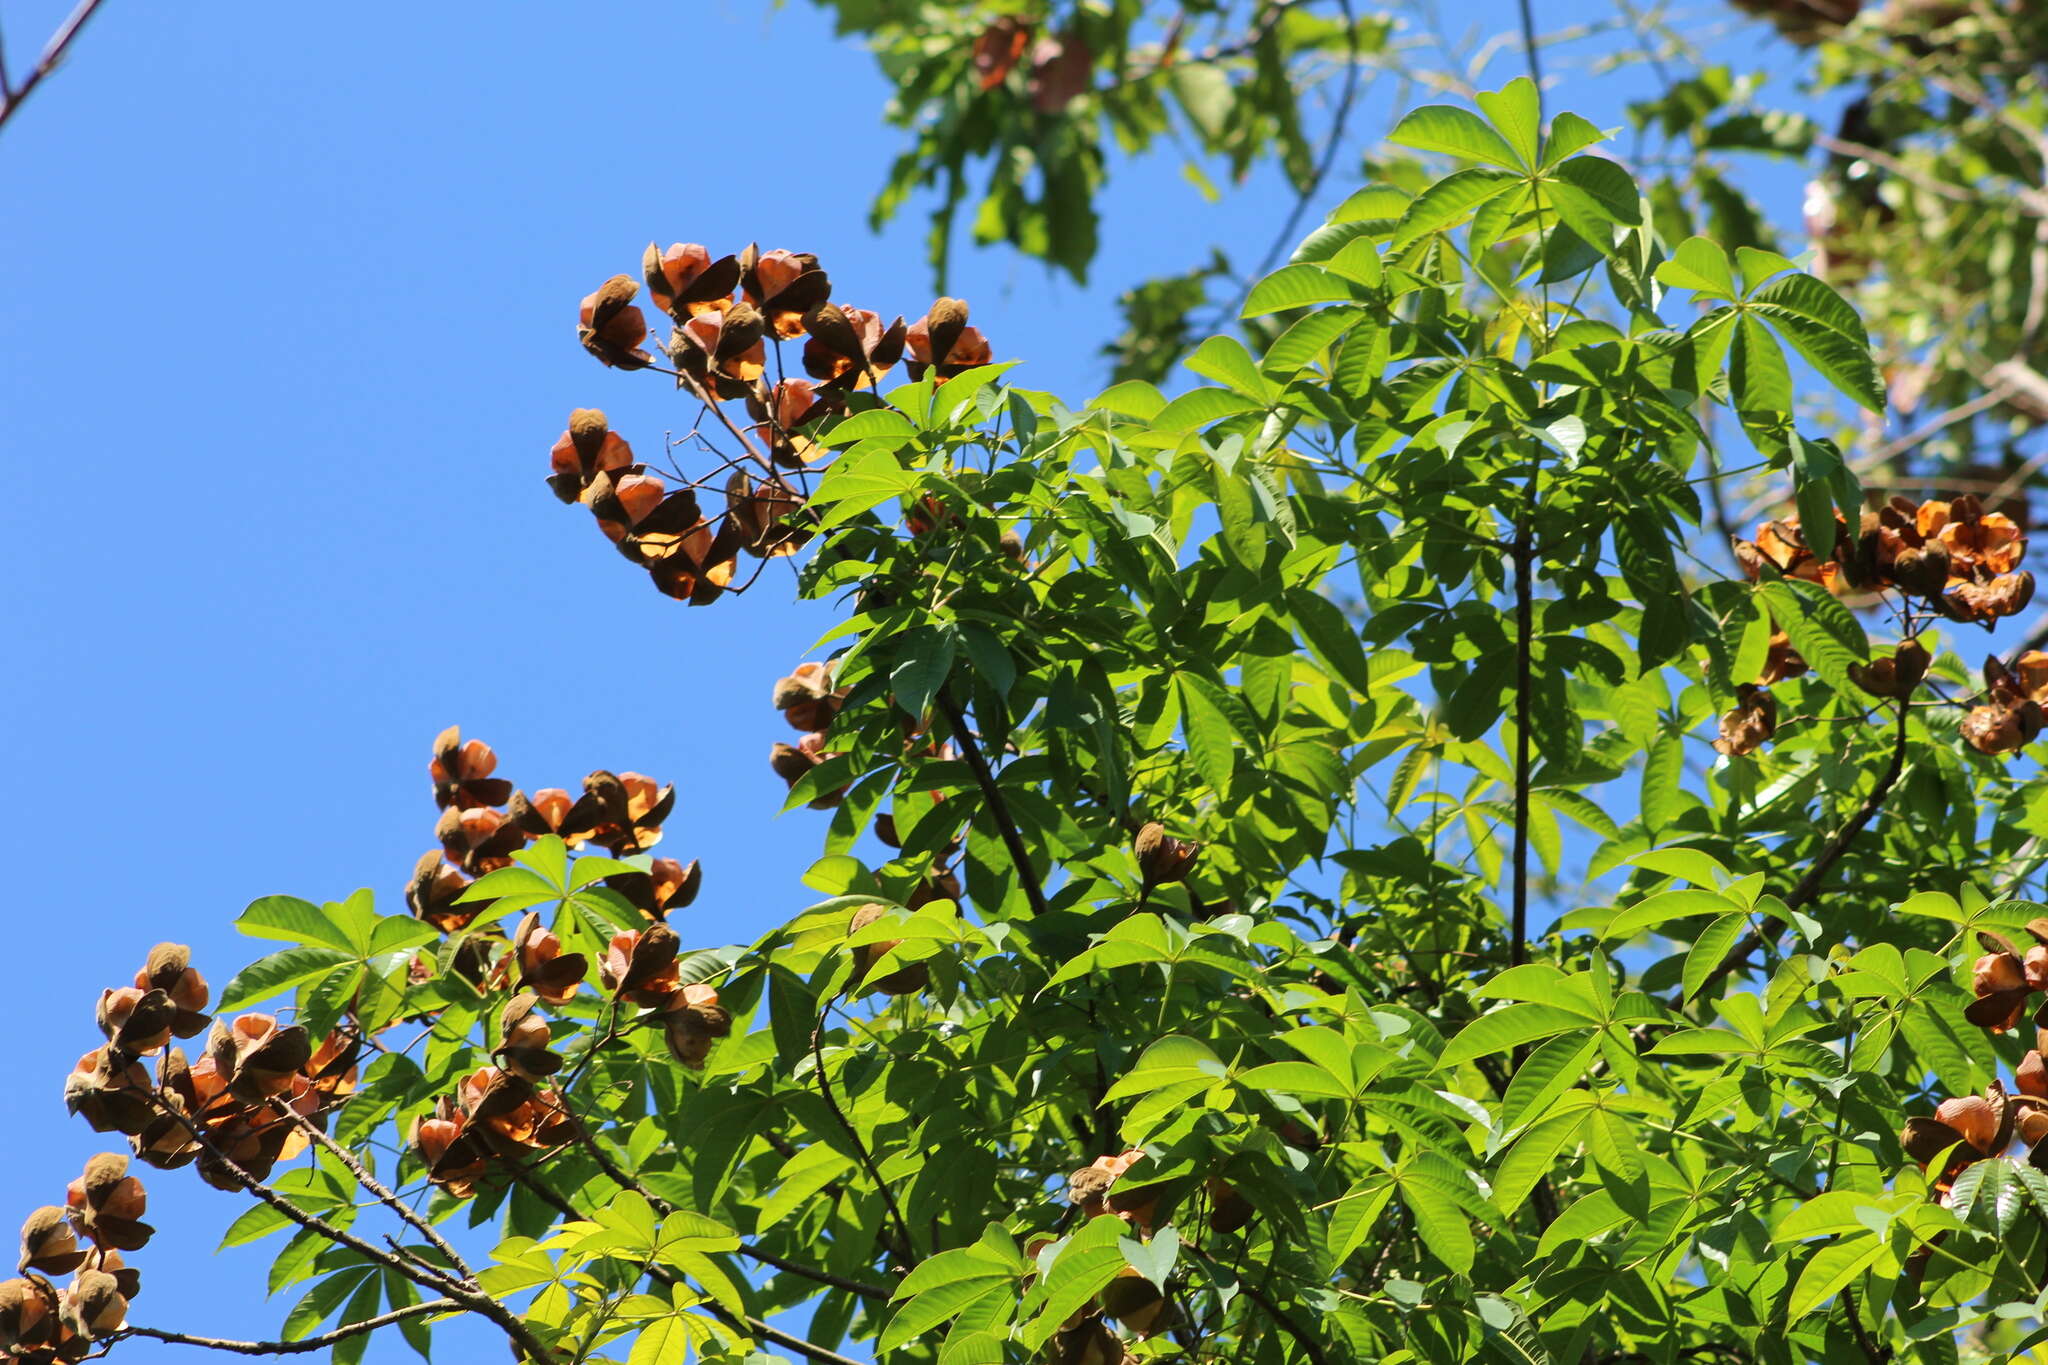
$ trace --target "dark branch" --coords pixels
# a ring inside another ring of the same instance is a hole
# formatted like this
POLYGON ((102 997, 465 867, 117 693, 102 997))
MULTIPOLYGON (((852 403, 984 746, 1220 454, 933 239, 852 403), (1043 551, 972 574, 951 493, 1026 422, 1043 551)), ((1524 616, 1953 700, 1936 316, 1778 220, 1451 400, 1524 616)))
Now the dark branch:
MULTIPOLYGON (((1829 840, 1784 901, 1789 911, 1797 911, 1809 903, 1818 893, 1829 872, 1879 810, 1904 771, 1910 707, 1902 700, 1898 705, 1894 742, 1888 764, 1859 808, 1829 840)), ((1772 915, 1734 944, 1689 998, 1701 998, 1766 942, 1774 942, 1785 928, 1785 921, 1772 915)))
POLYGON ((826 1016, 837 997, 832 1001, 827 1001, 810 1039, 819 1092, 828 1108, 849 1138, 862 1165, 873 1182, 898 1230, 906 1260, 914 1263, 918 1257, 907 1220, 858 1131, 838 1104, 830 1086, 822 1051, 822 1035, 826 1016))
MULTIPOLYGON (((767 1252, 749 1243, 743 1242, 737 1249, 738 1253, 777 1270, 875 1301, 886 1302, 892 1297, 892 1291, 884 1287, 848 1278, 767 1252)), ((569 1115, 579 1134, 579 1141, 592 1156, 604 1174, 615 1183, 638 1194, 663 1216, 674 1212, 674 1206, 619 1165, 597 1142, 579 1116, 569 1110, 569 1115)), ((536 1179, 528 1169, 514 1166, 514 1176, 531 1191, 569 1218, 580 1220, 586 1218, 558 1195, 536 1179)))
POLYGON ((976 780, 1019 877, 1034 916, 1043 916, 1049 909, 1043 887, 1033 869, 1028 849, 1006 803, 993 771, 966 723, 964 711, 942 687, 935 700, 953 733, 953 737, 976 780))
POLYGON ((394 1309, 379 1316, 344 1325, 327 1332, 289 1341, 249 1341, 204 1337, 144 1326, 128 1326, 109 1336, 109 1342, 131 1337, 150 1339, 243 1355, 281 1355, 309 1353, 414 1317, 461 1311, 462 1306, 453 1299, 441 1298, 394 1309))
MULTIPOLYGON (((4 66, 0 66, 0 127, 4 125, 41 81, 59 64, 71 43, 99 6, 101 0, 81 0, 49 42, 35 66, 17 87, 4 72, 4 66)), ((0 54, 0 62, 4 62, 4 54, 0 54)))

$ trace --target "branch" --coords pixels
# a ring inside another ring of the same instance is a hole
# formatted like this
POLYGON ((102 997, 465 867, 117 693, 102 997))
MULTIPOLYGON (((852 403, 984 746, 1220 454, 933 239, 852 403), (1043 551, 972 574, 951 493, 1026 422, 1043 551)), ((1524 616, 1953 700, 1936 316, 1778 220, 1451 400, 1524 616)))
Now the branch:
POLYGON ((1010 812, 994 773, 967 725, 962 709, 942 686, 935 696, 935 702, 943 714, 989 808, 991 816, 1022 883, 1033 915, 1042 917, 1049 909, 1042 886, 1032 867, 1029 852, 1010 812))
POLYGON ((1288 216, 1256 269, 1246 277, 1238 295, 1220 317, 1225 322, 1240 310, 1256 282, 1271 272, 1282 253, 1294 238, 1303 215, 1327 178, 1341 145, 1357 90, 1361 64, 1356 20, 1351 0, 1337 0, 1344 22, 1347 50, 1344 80, 1323 154, 1309 181, 1300 191, 1288 216))
MULTIPOLYGON (((1265 1290, 1247 1277, 1235 1276, 1236 1281, 1243 1293, 1264 1312, 1273 1323, 1299 1346, 1313 1365, 1336 1365, 1332 1358, 1317 1339, 1275 1303, 1265 1290)), ((1215 1258, 1191 1241, 1183 1242, 1211 1267, 1212 1272, 1221 1267, 1215 1258)))
POLYGON ((280 1355, 309 1353, 404 1320, 430 1314, 459 1311, 462 1306, 453 1299, 442 1298, 397 1308, 379 1316, 348 1324, 324 1333, 289 1341, 246 1341, 204 1337, 144 1326, 127 1326, 110 1335, 109 1341, 138 1337, 244 1355, 280 1355))
POLYGON ((1509 951, 1511 967, 1524 964, 1527 952, 1529 817, 1533 761, 1531 736, 1533 703, 1533 581, 1535 562, 1534 527, 1539 460, 1532 448, 1526 508, 1511 551, 1515 566, 1515 687, 1514 710, 1516 737, 1513 837, 1512 910, 1509 951))
POLYGON ((1859 1348, 1871 1365, 1887 1365, 1892 1355, 1890 1348, 1880 1348, 1873 1340, 1861 1320, 1856 1299, 1852 1288, 1846 1287, 1842 1290, 1841 1297, 1846 1310, 1849 1326, 1859 1348))
POLYGON ((383 1250, 301 1207, 249 1173, 220 1150, 209 1134, 178 1109, 152 1090, 151 1099, 160 1112, 171 1116, 234 1182, 302 1227, 314 1231, 332 1243, 347 1247, 421 1287, 447 1295, 459 1305, 492 1320, 528 1359, 536 1362, 552 1360, 552 1353, 534 1334, 519 1315, 472 1284, 464 1284, 448 1275, 434 1273, 392 1252, 383 1250))
POLYGON ((72 41, 99 6, 101 0, 81 0, 45 47, 36 65, 19 85, 15 86, 0 67, 0 126, 4 124, 25 100, 28 95, 60 62, 72 41))
MULTIPOLYGON (((1889 762, 1860 807, 1826 844, 1784 902, 1789 912, 1799 910, 1817 895, 1826 876, 1851 843, 1876 814, 1903 772, 1907 745, 1907 725, 1911 708, 1900 700, 1894 742, 1889 762)), ((1701 998, 1766 942, 1774 942, 1786 926, 1783 920, 1772 915, 1734 944, 1688 999, 1701 998)))
MULTIPOLYGON (((875 1301, 886 1302, 894 1296, 891 1289, 841 1276, 826 1270, 783 1258, 744 1241, 737 1249, 738 1253, 780 1271, 875 1301)), ((640 1195, 664 1217, 673 1212, 675 1206, 624 1169, 604 1151, 579 1115, 565 1105, 564 1110, 578 1131, 579 1141, 592 1156, 604 1174, 615 1183, 640 1195)), ((588 1218, 535 1178, 528 1169, 514 1164, 514 1176, 532 1192, 571 1219, 587 1222, 588 1218)))
POLYGON ((361 1187, 420 1233, 441 1253, 466 1284, 476 1285, 475 1273, 451 1244, 423 1217, 374 1177, 355 1155, 285 1103, 274 1101, 275 1107, 293 1121, 307 1137, 336 1158, 353 1176, 361 1187))
MULTIPOLYGON (((751 1314, 739 1319, 712 1302, 703 1306, 729 1326, 775 1343, 822 1365, 863 1365, 856 1361, 776 1329, 770 1324, 751 1314)), ((859 1295, 888 1300, 890 1292, 779 1261, 742 1244, 740 1252, 768 1264, 859 1295)), ((555 1191, 538 1180, 529 1169, 516 1164, 512 1167, 515 1179, 570 1220, 586 1222, 591 1220, 555 1191)), ((683 1282, 684 1277, 664 1266, 649 1263, 644 1273, 670 1289, 683 1282)), ((643 1196, 664 1209, 670 1207, 643 1192, 643 1196)))
POLYGON ((914 1264, 918 1258, 908 1223, 889 1186, 882 1178, 877 1165, 853 1124, 838 1104, 831 1090, 822 1053, 822 1034, 827 1015, 837 996, 827 1001, 810 1039, 819 1090, 828 1108, 850 1139, 862 1165, 874 1183, 901 1236, 906 1259, 914 1264))

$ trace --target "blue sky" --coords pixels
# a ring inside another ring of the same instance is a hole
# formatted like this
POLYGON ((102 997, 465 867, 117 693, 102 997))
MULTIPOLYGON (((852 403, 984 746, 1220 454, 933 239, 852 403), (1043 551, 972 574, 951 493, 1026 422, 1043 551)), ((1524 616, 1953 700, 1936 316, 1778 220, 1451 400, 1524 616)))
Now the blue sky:
MULTIPOLYGON (((814 812, 775 817, 783 793, 765 754, 786 732, 767 693, 829 622, 825 607, 795 607, 772 575, 745 598, 694 611, 660 597, 543 485, 548 449, 573 406, 598 405, 646 453, 690 414, 658 380, 603 371, 574 345, 575 302, 654 239, 818 252, 844 300, 915 318, 930 298, 921 212, 871 235, 865 209, 901 136, 841 112, 880 109, 888 93, 869 59, 811 7, 756 4, 474 5, 142 5, 115 0, 0 138, 0 395, 12 481, 0 544, 9 668, 4 760, 14 792, 11 1042, 0 1071, 17 1111, 0 1168, 0 1226, 53 1199, 103 1141, 61 1111, 61 1076, 97 1040, 91 1007, 102 986, 123 984, 158 939, 187 941, 216 987, 263 949, 228 928, 246 902, 273 891, 330 900, 368 883, 390 910, 434 823, 425 772, 430 738, 451 722, 493 743, 518 784, 572 786, 592 767, 634 768, 678 784, 664 855, 705 860, 705 892, 679 928, 701 944, 746 940, 816 897, 798 885, 824 831, 814 812)), ((959 253, 954 283, 1001 358, 1024 358, 1018 381, 1081 397, 1102 375, 1093 348, 1116 330, 1116 291, 1223 241, 1241 261, 1258 257, 1290 200, 1270 177, 1208 205, 1170 154, 1116 172, 1095 280, 1085 291, 1004 251, 959 253)), ((260 1294, 270 1244, 205 1259, 242 1203, 181 1173, 147 1174, 155 1224, 136 1321, 222 1335, 272 1336, 288 1306, 260 1294)), ((1553 101, 1613 126, 1646 75, 1588 77, 1557 52, 1553 101)), ((0 13, 17 67, 63 15, 50 0, 11 0, 0 13)), ((1782 170, 1761 181, 1772 217, 1796 223, 1800 176, 1782 170)), ((1512 27, 1513 4, 1487 0, 1458 10, 1479 34, 1512 27)), ((1540 6, 1546 27, 1610 9, 1590 1, 1540 6)), ((1386 127, 1388 92, 1367 100, 1358 149, 1386 127)), ((1319 208, 1357 187, 1346 155, 1319 208)), ((137 1341, 122 1356, 152 1360, 184 1350, 137 1341)), ((1510 49, 1485 83, 1517 74, 1510 49)), ((410 1358, 395 1341, 372 1360, 410 1358)))

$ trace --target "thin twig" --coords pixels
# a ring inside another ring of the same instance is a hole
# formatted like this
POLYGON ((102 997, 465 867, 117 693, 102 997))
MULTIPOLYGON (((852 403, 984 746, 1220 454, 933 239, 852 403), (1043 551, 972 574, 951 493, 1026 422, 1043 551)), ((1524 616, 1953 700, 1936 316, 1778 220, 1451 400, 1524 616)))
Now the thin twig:
MULTIPOLYGON (((1817 895, 1826 876, 1861 831, 1876 814, 1903 773, 1907 746, 1907 727, 1911 709, 1903 703, 1899 705, 1894 743, 1888 764, 1859 808, 1825 845, 1785 901, 1788 912, 1800 910, 1817 895)), ((1732 946, 1688 999, 1701 998, 1766 942, 1774 942, 1785 928, 1785 922, 1774 914, 1732 946)))
POLYGON ((1844 1287, 1841 1293, 1851 1331, 1859 1347, 1871 1365, 1887 1365, 1893 1355, 1889 1347, 1881 1348, 1875 1343, 1862 1323, 1856 1299, 1852 1288, 1844 1287))
POLYGON ((811 1036, 811 1047, 819 1091, 827 1107, 853 1144, 857 1156, 877 1189, 901 1236, 905 1259, 913 1263, 918 1259, 910 1227, 890 1187, 882 1177, 877 1164, 849 1118, 838 1103, 830 1086, 822 1050, 822 1035, 827 1016, 837 996, 826 1002, 811 1036))
MULTIPOLYGON (((1334 1365, 1333 1359, 1316 1338, 1287 1313, 1258 1285, 1248 1278, 1239 1275, 1237 1282, 1244 1295, 1258 1306, 1275 1325, 1298 1345, 1313 1365, 1334 1365)), ((1188 1239, 1183 1239, 1183 1243, 1214 1270, 1219 1267, 1215 1258, 1188 1239)))
POLYGON ((149 1339, 243 1355, 280 1355, 309 1353, 408 1319, 432 1314, 462 1311, 462 1305, 453 1299, 442 1298, 400 1307, 375 1317, 347 1324, 327 1332, 289 1341, 249 1341, 204 1337, 158 1328, 131 1325, 121 1328, 106 1339, 110 1342, 132 1337, 149 1339))
MULTIPOLYGON (((101 0, 81 0, 57 31, 45 48, 36 65, 17 87, 4 73, 4 65, 0 65, 0 127, 18 109, 32 91, 60 62, 72 41, 99 6, 101 0)), ((4 54, 0 54, 0 64, 4 64, 4 54)))
MULTIPOLYGON (((736 1249, 738 1253, 778 1270, 865 1298, 887 1302, 893 1295, 893 1290, 845 1277, 767 1252, 750 1243, 742 1242, 736 1249)), ((565 1104, 560 1110, 571 1120, 581 1145, 589 1152, 604 1174, 616 1184, 641 1196, 664 1218, 675 1211, 673 1205, 621 1166, 603 1149, 581 1117, 565 1104)), ((531 1178, 530 1172, 515 1168, 515 1176, 557 1209, 572 1217, 581 1217, 563 1201, 531 1178)))
POLYGON ((150 1092, 154 1106, 177 1122, 232 1180, 260 1200, 279 1211, 291 1221, 338 1245, 347 1247, 422 1287, 448 1296, 460 1306, 488 1318, 532 1361, 550 1360, 550 1352, 518 1314, 488 1294, 445 1275, 437 1275, 392 1252, 384 1250, 302 1208, 248 1172, 219 1149, 207 1131, 192 1121, 182 1110, 150 1092))
POLYGON ((469 1286, 476 1286, 475 1273, 458 1252, 427 1219, 420 1215, 377 1179, 351 1151, 336 1142, 317 1126, 282 1101, 273 1101, 277 1110, 288 1117, 307 1137, 337 1159, 366 1191, 424 1236, 469 1286))
POLYGON ((953 732, 953 737, 976 780, 1021 882, 1033 915, 1042 917, 1049 909, 1043 888, 1032 866, 1029 851, 1013 818, 992 770, 967 724, 963 710, 942 686, 934 700, 953 732))
POLYGON ((1323 153, 1308 182, 1299 192, 1289 213, 1256 269, 1246 276, 1236 297, 1220 315, 1220 320, 1227 321, 1238 313, 1256 283, 1272 271, 1298 230, 1301 219, 1326 180, 1342 144, 1357 91, 1361 61, 1356 18, 1351 0, 1338 0, 1345 29, 1347 52, 1344 79, 1323 153))

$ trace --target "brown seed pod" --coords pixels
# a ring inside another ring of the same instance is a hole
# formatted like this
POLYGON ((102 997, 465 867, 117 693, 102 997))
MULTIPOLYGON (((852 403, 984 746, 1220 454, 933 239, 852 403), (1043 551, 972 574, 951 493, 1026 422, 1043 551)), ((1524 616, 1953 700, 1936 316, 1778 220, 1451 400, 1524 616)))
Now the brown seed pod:
POLYGON ((1253 1206, 1231 1185, 1220 1177, 1211 1177, 1206 1184, 1211 1202, 1209 1223, 1212 1230, 1218 1233, 1236 1232, 1249 1224, 1255 1213, 1253 1206))
POLYGON ((65 1207, 45 1206, 35 1210, 24 1223, 21 1232, 21 1251, 17 1269, 22 1271, 35 1270, 51 1274, 68 1274, 83 1263, 88 1253, 78 1245, 75 1228, 65 1207))
POLYGON ((1737 705, 1719 719, 1719 737, 1713 742, 1716 750, 1727 755, 1746 755, 1752 753, 1774 735, 1777 710, 1775 698, 1765 689, 1749 684, 1739 684, 1736 689, 1737 705))
POLYGON ((672 1054, 679 1063, 692 1070, 701 1070, 716 1042, 730 1036, 733 1020, 728 1009, 719 1004, 716 989, 697 982, 679 990, 664 1020, 665 1037, 672 1054))
POLYGON ((1891 579, 1905 591, 1915 596, 1939 599, 1948 581, 1950 569, 1950 557, 1946 548, 1937 540, 1921 546, 1904 548, 1894 557, 1891 568, 1891 579))
POLYGON ((1104 1211, 1104 1200, 1115 1179, 1114 1175, 1098 1166, 1091 1165, 1070 1172, 1066 1190, 1066 1197, 1069 1203, 1081 1208, 1092 1216, 1104 1211))
POLYGON ((54 1290, 48 1281, 36 1276, 0 1281, 0 1350, 25 1355, 40 1350, 54 1340, 57 1323, 55 1312, 57 1301, 54 1290))
POLYGON ((1146 891, 1158 886, 1180 882, 1186 878, 1202 848, 1199 843, 1170 836, 1159 822, 1148 822, 1140 828, 1133 845, 1146 891))
MULTIPOLYGON (((906 965, 875 980, 872 984, 877 991, 891 995, 909 995, 924 989, 929 983, 929 972, 926 962, 918 961, 906 965)), ((861 984, 874 964, 901 944, 901 939, 855 945, 853 949, 853 971, 848 988, 861 984)), ((857 908, 849 922, 848 935, 853 935, 882 919, 889 909, 881 904, 871 903, 857 908)))
POLYGON ((87 1336, 97 1338, 116 1332, 124 1324, 128 1305, 115 1276, 101 1270, 93 1269, 80 1271, 70 1291, 70 1298, 78 1321, 87 1336))
POLYGON ((1899 642, 1890 656, 1878 659, 1869 664, 1850 664, 1846 670, 1858 687, 1874 696, 1899 699, 1909 698, 1923 679, 1932 657, 1916 638, 1899 642))
POLYGON ((1106 1316, 1114 1318, 1142 1338, 1148 1338, 1164 1328, 1168 1304, 1158 1287, 1132 1267, 1126 1265, 1100 1292, 1102 1311, 1106 1316))
POLYGON ((1062 1329, 1047 1343, 1046 1358, 1051 1365, 1117 1365, 1125 1358, 1121 1339, 1097 1317, 1091 1316, 1071 1326, 1062 1329))

